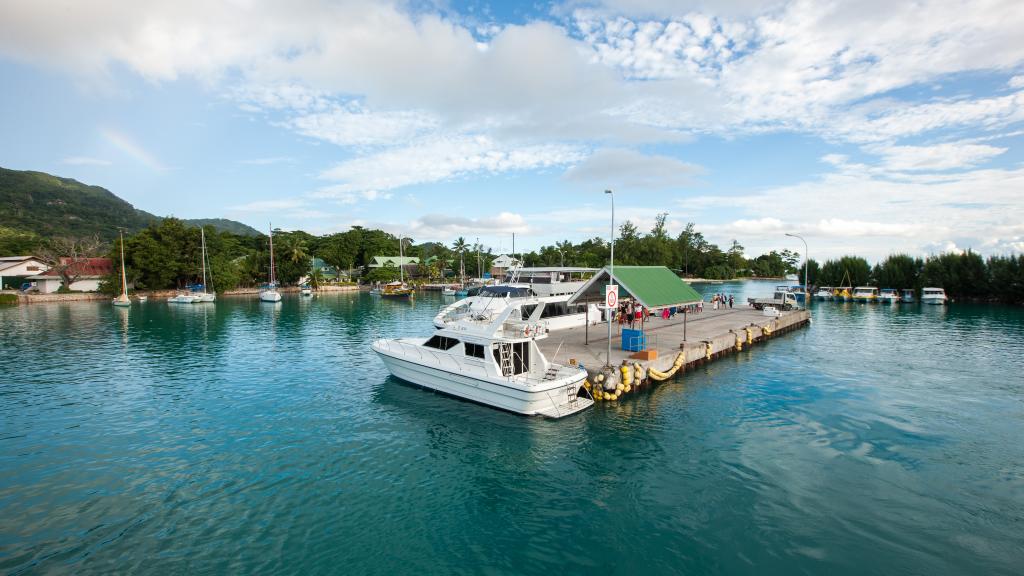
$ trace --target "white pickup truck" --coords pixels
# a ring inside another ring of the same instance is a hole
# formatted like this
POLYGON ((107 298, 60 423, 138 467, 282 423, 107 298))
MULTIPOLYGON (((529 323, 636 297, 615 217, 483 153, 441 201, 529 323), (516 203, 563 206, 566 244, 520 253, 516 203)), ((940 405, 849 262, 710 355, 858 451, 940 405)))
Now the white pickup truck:
POLYGON ((789 292, 775 291, 772 298, 749 298, 748 303, 757 310, 761 310, 766 306, 772 306, 779 310, 788 311, 798 307, 798 303, 796 297, 793 293, 789 292))

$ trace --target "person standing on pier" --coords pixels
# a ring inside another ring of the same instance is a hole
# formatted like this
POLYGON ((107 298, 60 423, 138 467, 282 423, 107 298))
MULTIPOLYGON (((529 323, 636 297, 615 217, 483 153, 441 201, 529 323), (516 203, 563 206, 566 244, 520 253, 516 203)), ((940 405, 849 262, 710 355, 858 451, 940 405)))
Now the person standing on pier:
POLYGON ((732 295, 730 295, 728 301, 729 299, 729 308, 732 309, 734 304, 734 296, 732 295))

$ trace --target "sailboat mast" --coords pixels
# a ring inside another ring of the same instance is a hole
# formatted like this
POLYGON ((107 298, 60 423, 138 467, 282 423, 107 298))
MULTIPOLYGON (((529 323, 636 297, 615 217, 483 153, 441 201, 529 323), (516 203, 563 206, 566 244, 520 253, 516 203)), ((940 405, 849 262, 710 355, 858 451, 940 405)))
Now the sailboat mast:
POLYGON ((274 262, 273 239, 273 235, 272 224, 270 224, 269 229, 269 236, 270 258, 270 285, 276 285, 275 270, 274 262))
POLYGON ((124 256, 123 235, 123 231, 119 230, 120 242, 120 252, 122 268, 122 295, 127 299, 126 274, 124 256))
POLYGON ((205 232, 203 228, 201 228, 201 246, 202 252, 201 256, 202 262, 203 293, 207 294, 206 262, 205 236, 205 232))
POLYGON ((400 254, 399 266, 400 272, 400 280, 404 285, 404 273, 403 264, 404 256, 402 242, 403 238, 400 234, 399 240, 400 254))

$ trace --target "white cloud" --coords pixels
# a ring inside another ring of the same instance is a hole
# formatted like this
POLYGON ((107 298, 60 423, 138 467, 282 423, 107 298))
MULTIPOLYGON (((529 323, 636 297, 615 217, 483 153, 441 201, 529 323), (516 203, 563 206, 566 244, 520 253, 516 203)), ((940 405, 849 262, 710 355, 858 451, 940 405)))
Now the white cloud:
POLYGON ((90 157, 80 156, 75 156, 73 157, 68 157, 61 160, 61 164, 72 165, 108 166, 112 164, 112 162, 108 160, 90 157))
POLYGON ((409 234, 419 239, 440 240, 446 240, 460 235, 479 234, 493 235, 498 234, 527 234, 531 230, 523 216, 517 213, 507 212, 502 212, 494 216, 477 218, 471 218, 438 214, 428 214, 412 222, 408 229, 409 234))
POLYGON ((1007 148, 976 144, 954 143, 946 143, 929 146, 888 146, 871 149, 871 151, 881 156, 884 168, 899 171, 943 170, 967 168, 980 164, 1006 152, 1007 148))
POLYGON ((1007 83, 1008 86, 1012 88, 1019 89, 1024 88, 1024 75, 1019 75, 1011 78, 1007 83))
POLYGON ((342 193, 371 190, 390 190, 409 185, 435 182, 476 173, 493 173, 515 170, 536 169, 563 165, 583 159, 583 152, 576 147, 565 145, 527 145, 519 147, 505 145, 484 136, 461 136, 448 138, 434 138, 404 147, 390 149, 342 162, 322 173, 321 178, 340 182, 330 189, 331 193, 342 193))
POLYGON ((646 155, 636 151, 627 149, 603 149, 595 152, 580 163, 567 170, 564 175, 565 180, 616 189, 662 189, 677 188, 692 185, 692 177, 703 172, 701 167, 662 155, 646 155))
POLYGON ((328 111, 297 116, 288 120, 285 124, 301 134, 343 146, 363 146, 396 144, 403 143, 439 127, 439 121, 436 116, 422 111, 406 110, 386 112, 372 112, 354 103, 347 106, 336 106, 328 111))

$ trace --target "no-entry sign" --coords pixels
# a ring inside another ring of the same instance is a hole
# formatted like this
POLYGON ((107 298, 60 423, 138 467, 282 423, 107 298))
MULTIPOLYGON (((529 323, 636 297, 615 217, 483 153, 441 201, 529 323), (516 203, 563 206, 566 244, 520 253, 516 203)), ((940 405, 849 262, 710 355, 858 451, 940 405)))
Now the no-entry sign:
POLYGON ((617 308, 618 300, 618 285, 606 285, 605 290, 606 307, 610 309, 617 308))

